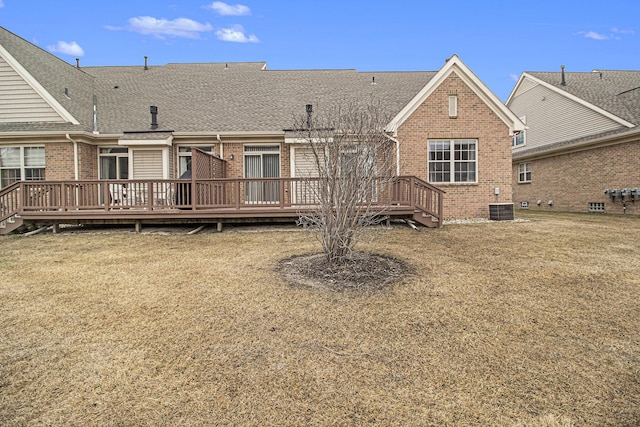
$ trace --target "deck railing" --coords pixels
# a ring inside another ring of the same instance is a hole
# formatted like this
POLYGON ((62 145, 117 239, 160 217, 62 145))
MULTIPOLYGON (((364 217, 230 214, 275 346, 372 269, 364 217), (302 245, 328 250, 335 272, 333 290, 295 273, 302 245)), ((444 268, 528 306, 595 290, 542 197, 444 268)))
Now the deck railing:
POLYGON ((16 182, 7 187, 0 192, 0 225, 2 225, 20 212, 20 199, 21 187, 19 182, 16 182))
MULTIPOLYGON (((16 183, 0 191, 0 222, 16 214, 34 212, 89 211, 120 212, 127 210, 165 211, 232 210, 237 211, 268 208, 274 210, 289 208, 303 209, 317 205, 320 183, 320 178, 265 178, 261 179, 208 179, 188 180, 180 179, 158 180, 94 180, 72 181, 27 181, 16 183)), ((423 212, 440 221, 442 210, 442 191, 410 175, 392 178, 381 178, 363 198, 363 203, 409 207, 423 212)))

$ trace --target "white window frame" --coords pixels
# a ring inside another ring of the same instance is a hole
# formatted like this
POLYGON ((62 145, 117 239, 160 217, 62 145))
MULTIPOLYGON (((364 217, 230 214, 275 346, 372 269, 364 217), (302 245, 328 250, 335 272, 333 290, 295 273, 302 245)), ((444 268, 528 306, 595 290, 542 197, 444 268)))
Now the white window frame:
POLYGON ((531 167, 531 163, 527 162, 522 163, 518 164, 518 182, 521 183, 530 183, 531 181, 531 174, 532 176, 531 167))
POLYGON ((456 118, 458 114, 458 99, 457 95, 450 95, 449 98, 449 107, 448 109, 450 118, 456 118))
MULTIPOLYGON (((4 151, 10 149, 19 150, 19 164, 8 166, 4 166, 0 162, 0 176, 2 175, 4 170, 18 170, 18 179, 8 184, 7 186, 14 182, 21 181, 35 181, 44 180, 46 175, 46 154, 44 145, 30 145, 28 146, 4 146, 0 147, 0 150, 4 151), (26 149, 35 149, 42 150, 42 154, 41 163, 28 164, 26 153, 26 149), (38 177, 34 178, 32 172, 30 178, 27 178, 27 170, 39 170, 38 177)), ((2 181, 0 178, 0 188, 2 188, 2 181)))
MULTIPOLYGON (((512 148, 514 148, 521 147, 526 145, 526 130, 523 130, 518 133, 513 135, 512 140, 512 148)), ((526 124, 526 116, 524 116, 519 118, 522 122, 524 124, 526 124)))
POLYGON ((428 142, 428 182, 442 184, 478 184, 478 139, 430 139, 428 142), (460 153, 469 152, 473 153, 472 159, 456 159, 457 150, 456 146, 463 144, 473 144, 473 150, 460 150, 460 153), (459 171, 456 170, 456 165, 470 164, 473 163, 473 170, 459 171), (459 180, 456 179, 457 174, 464 174, 473 173, 473 179, 459 180), (435 179, 436 175, 443 175, 448 174, 449 180, 435 179), (442 170, 435 170, 437 164, 442 166, 442 170), (437 158, 438 154, 442 154, 442 158, 437 158), (448 148, 444 147, 448 144, 448 148))
POLYGON ((604 213, 605 211, 605 203, 603 202, 589 202, 588 205, 588 212, 604 213))
POLYGON ((127 147, 119 146, 111 146, 107 147, 98 147, 98 175, 99 179, 103 179, 102 167, 102 163, 101 158, 106 157, 116 157, 116 179, 120 179, 119 176, 123 176, 122 172, 119 158, 127 158, 127 164, 126 177, 121 179, 129 179, 131 176, 131 161, 129 149, 127 147), (114 149, 123 152, 107 152, 102 150, 112 150, 114 149))

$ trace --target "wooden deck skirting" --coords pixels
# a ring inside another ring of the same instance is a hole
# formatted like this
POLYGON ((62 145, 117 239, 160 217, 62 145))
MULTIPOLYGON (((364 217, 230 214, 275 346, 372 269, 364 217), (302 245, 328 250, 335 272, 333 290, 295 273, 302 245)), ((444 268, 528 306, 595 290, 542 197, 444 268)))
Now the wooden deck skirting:
MULTIPOLYGON (((225 220, 284 219, 298 217, 300 213, 313 208, 316 204, 313 188, 318 186, 319 179, 299 178, 229 179, 215 179, 210 179, 53 181, 26 181, 15 183, 0 191, 0 234, 5 234, 27 223, 41 224, 78 223, 97 221, 108 223, 129 222, 169 223, 174 222, 221 222, 225 220)), ((393 178, 392 185, 383 187, 383 180, 365 196, 375 205, 388 206, 384 214, 393 217, 409 217, 425 225, 438 227, 442 225, 443 191, 411 175, 393 178)))

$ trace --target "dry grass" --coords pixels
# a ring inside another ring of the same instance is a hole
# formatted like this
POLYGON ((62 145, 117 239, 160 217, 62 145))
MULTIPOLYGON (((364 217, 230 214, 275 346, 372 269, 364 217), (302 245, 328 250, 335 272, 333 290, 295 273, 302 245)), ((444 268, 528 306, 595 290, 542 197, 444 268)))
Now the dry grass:
POLYGON ((303 232, 210 233, 191 236, 120 233, 73 234, 2 237, 0 244, 0 425, 439 425, 559 426, 640 425, 640 219, 629 217, 527 214, 528 222, 457 225, 419 232, 396 226, 365 248, 405 260, 415 271, 404 282, 376 293, 313 291, 290 286, 275 270, 281 259, 316 249, 316 243, 303 232))

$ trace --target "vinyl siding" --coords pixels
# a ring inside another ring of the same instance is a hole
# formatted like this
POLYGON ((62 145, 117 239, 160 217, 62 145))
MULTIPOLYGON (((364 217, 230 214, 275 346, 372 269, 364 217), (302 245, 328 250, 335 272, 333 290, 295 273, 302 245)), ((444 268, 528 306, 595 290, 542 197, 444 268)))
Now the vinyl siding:
POLYGON ((133 179, 163 179, 163 157, 162 150, 132 150, 133 162, 133 179))
POLYGON ((28 122, 65 122, 57 113, 4 59, 0 58, 0 122, 5 123, 28 122))
POLYGON ((541 85, 536 85, 520 95, 514 97, 508 105, 511 110, 520 117, 526 117, 526 123, 529 128, 526 132, 526 145, 513 150, 514 154, 519 151, 557 142, 571 140, 618 129, 622 126, 613 120, 595 111, 541 85))
POLYGON ((316 160, 313 151, 312 147, 295 147, 295 165, 294 163, 295 170, 295 177, 309 177, 318 176, 316 160))

